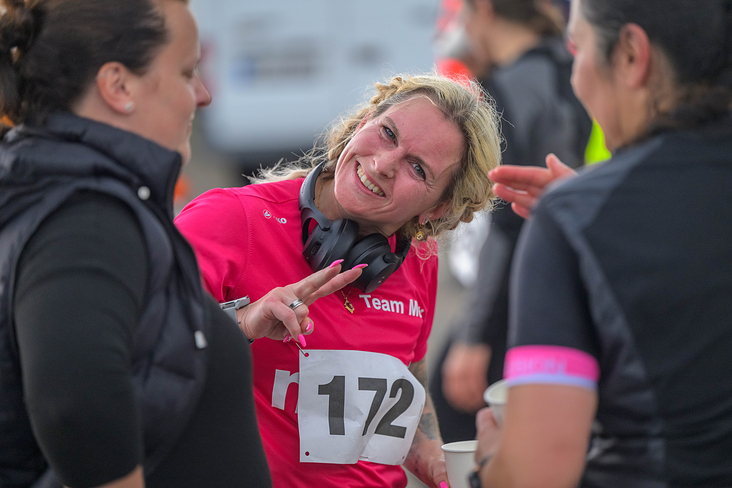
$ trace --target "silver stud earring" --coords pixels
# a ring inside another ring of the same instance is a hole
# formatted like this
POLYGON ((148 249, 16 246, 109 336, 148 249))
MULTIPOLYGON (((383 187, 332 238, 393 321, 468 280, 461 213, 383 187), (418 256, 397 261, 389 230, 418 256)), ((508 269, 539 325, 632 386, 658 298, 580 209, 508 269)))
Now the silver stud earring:
POLYGON ((128 101, 125 105, 124 107, 125 111, 129 113, 133 111, 134 105, 132 101, 128 101))

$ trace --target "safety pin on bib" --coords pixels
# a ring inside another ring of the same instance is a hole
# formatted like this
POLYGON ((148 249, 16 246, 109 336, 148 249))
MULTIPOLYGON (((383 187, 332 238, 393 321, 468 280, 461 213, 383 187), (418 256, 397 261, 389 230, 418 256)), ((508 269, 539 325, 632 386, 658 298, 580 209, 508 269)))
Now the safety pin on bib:
POLYGON ((291 342, 297 346, 297 347, 304 356, 305 357, 309 357, 309 354, 303 350, 298 341, 294 340, 293 339, 291 335, 288 335, 284 340, 285 343, 291 342))
POLYGON ((303 349, 298 342, 293 340, 292 342, 293 342, 304 356, 305 357, 309 357, 309 354, 303 350, 303 349))

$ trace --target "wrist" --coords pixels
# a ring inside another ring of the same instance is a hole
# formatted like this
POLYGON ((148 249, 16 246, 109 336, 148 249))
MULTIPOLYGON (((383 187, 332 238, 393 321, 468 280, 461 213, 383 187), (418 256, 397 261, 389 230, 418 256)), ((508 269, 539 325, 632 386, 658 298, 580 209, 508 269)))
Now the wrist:
POLYGON ((247 324, 248 324, 247 318, 249 314, 249 309, 248 308, 237 311, 237 318, 236 322, 240 330, 251 345, 257 337, 254 331, 250 330, 247 324))
POLYGON ((482 484, 480 474, 483 469, 489 462, 494 455, 486 455, 478 462, 475 470, 469 475, 468 479, 470 488, 482 488, 482 484))
POLYGON ((431 480, 441 471, 446 471, 445 458, 441 448, 442 442, 431 439, 422 441, 417 447, 413 444, 403 464, 410 471, 422 481, 426 484, 431 480))
POLYGON ((248 296, 243 296, 243 297, 233 300, 225 302, 220 304, 221 309, 235 321, 244 335, 248 340, 251 344, 254 340, 247 332, 243 323, 243 314, 238 311, 251 304, 248 296))

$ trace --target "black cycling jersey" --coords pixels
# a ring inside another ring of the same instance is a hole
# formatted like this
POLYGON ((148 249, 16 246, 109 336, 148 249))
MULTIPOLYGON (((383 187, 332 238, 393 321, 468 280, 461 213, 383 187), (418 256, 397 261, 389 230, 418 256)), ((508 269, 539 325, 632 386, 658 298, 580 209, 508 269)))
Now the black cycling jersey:
POLYGON ((732 117, 700 129, 668 133, 621 152, 610 161, 584 171, 579 177, 560 184, 542 198, 520 239, 512 277, 509 346, 546 345, 570 347, 592 354, 599 365, 597 429, 587 461, 582 487, 713 487, 732 486, 732 347, 732 117))

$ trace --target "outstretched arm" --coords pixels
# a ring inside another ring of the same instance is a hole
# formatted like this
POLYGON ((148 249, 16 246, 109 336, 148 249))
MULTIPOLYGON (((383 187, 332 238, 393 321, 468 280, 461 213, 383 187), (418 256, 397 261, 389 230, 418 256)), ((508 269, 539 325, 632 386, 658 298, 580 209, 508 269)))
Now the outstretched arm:
POLYGON ((420 422, 404 465, 412 473, 428 486, 439 488, 448 488, 448 484, 445 460, 441 449, 442 441, 440 434, 436 415, 432 401, 427 388, 427 376, 425 359, 423 359, 410 365, 409 369, 425 388, 426 394, 425 404, 420 422))
POLYGON ((575 176, 576 172, 571 168, 563 163, 553 154, 549 154, 546 158, 547 167, 519 166, 508 165, 500 166, 489 173, 490 179, 495 183, 494 192, 497 196, 504 200, 512 203, 512 209, 519 215, 525 218, 529 217, 533 206, 548 184, 556 180, 575 176))

